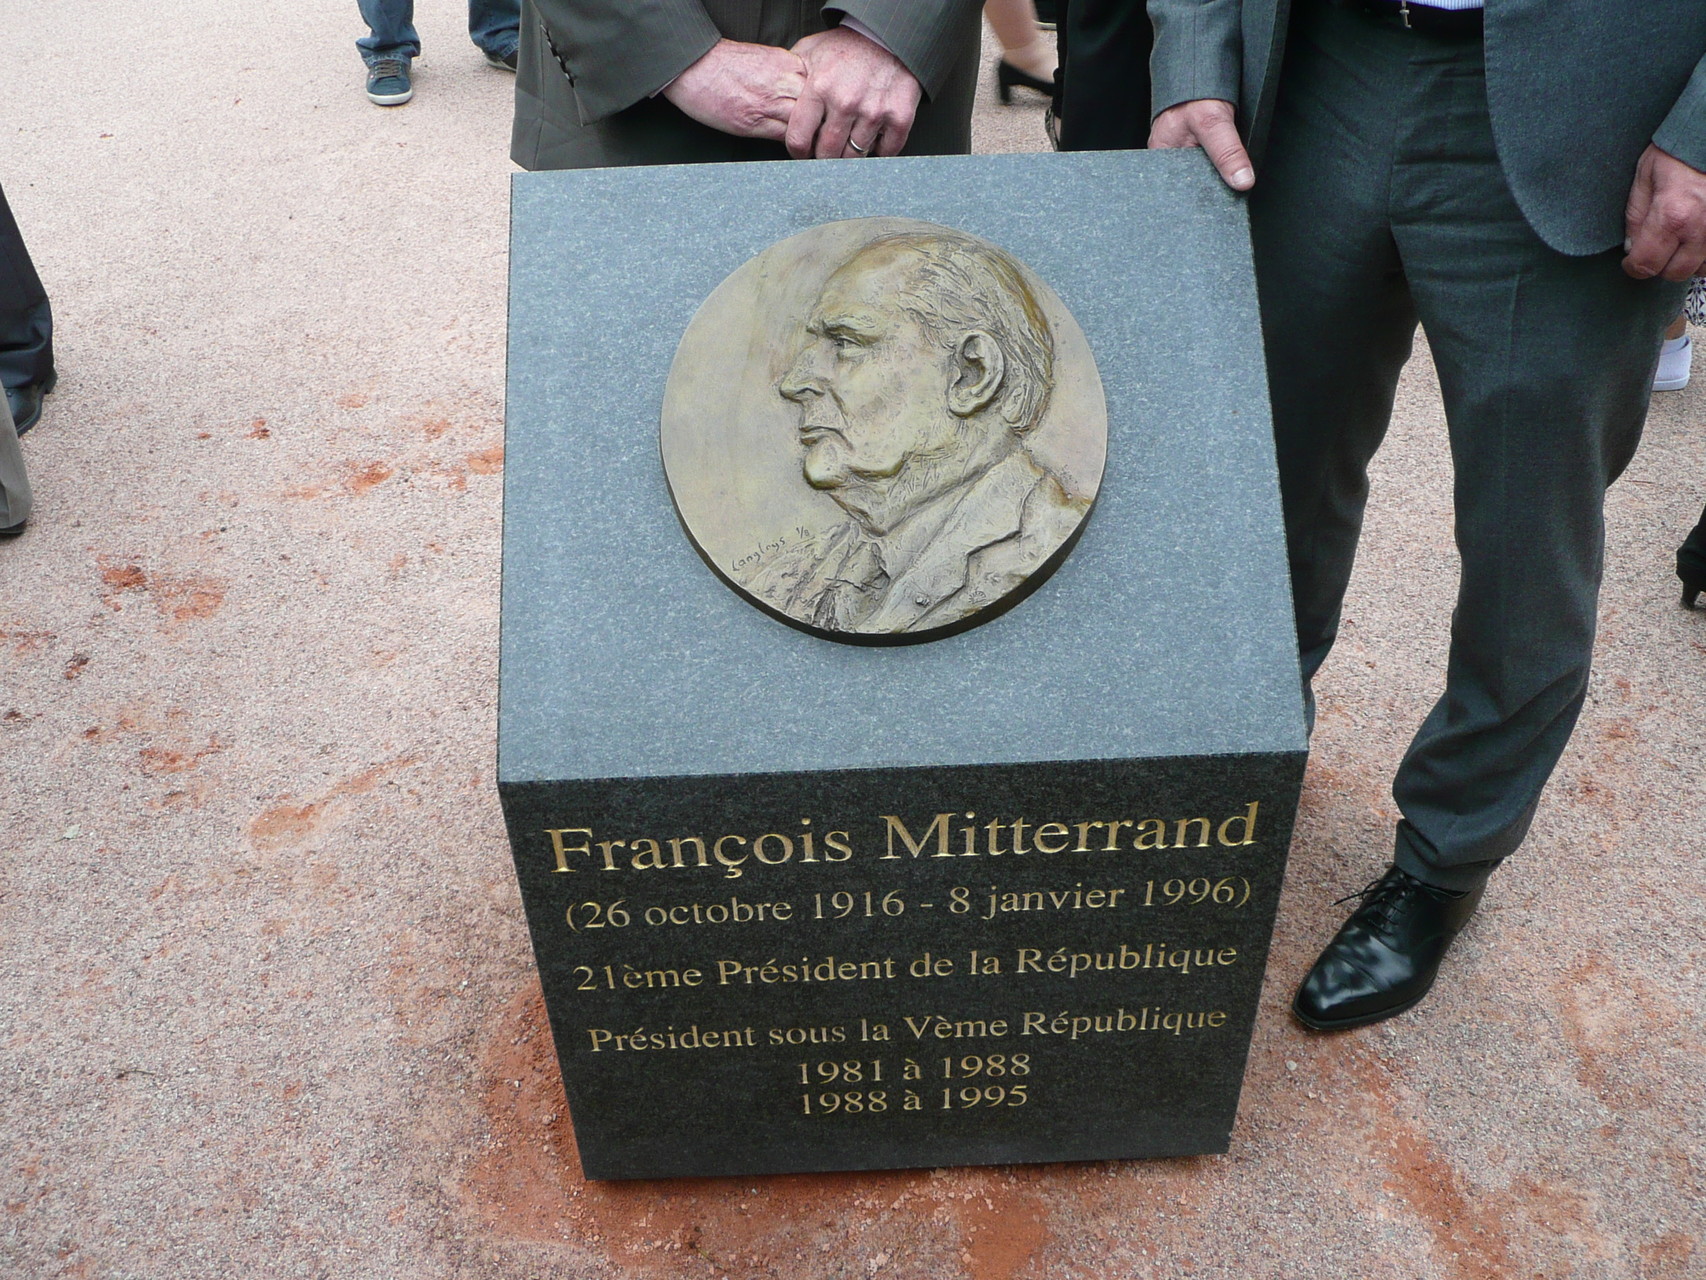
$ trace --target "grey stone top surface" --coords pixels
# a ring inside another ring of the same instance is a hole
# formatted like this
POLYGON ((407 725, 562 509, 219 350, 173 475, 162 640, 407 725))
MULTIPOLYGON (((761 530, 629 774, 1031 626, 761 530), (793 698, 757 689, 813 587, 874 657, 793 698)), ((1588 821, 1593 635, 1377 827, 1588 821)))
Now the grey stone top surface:
POLYGON ((1246 216, 1198 153, 1089 153, 517 174, 513 179, 500 696, 500 780, 515 781, 1302 751, 1304 735, 1246 216), (1096 354, 1110 414, 1108 464, 1101 492, 1080 543, 1052 578, 1008 613, 959 636, 918 645, 872 648, 816 638, 774 620, 741 599, 700 560, 676 520, 657 449, 660 402, 675 348, 699 304, 733 270, 776 241, 824 221, 882 215, 923 219, 979 234, 1017 255, 1053 287, 1083 328, 1096 354))

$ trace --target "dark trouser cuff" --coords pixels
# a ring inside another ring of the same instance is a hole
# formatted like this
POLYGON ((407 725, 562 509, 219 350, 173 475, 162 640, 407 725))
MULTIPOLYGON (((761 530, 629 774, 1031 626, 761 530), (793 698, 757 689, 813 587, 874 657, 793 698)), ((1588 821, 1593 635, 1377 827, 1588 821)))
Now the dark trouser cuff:
POLYGON ((1406 821, 1398 824, 1395 841, 1394 863, 1401 870, 1428 885, 1455 893, 1469 892, 1481 887, 1500 864, 1500 860, 1452 865, 1440 865, 1437 853, 1406 821))

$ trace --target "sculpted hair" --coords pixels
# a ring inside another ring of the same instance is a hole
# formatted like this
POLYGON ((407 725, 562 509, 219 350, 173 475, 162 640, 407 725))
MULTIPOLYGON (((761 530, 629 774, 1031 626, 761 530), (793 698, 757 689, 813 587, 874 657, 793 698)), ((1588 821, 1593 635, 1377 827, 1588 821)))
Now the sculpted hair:
POLYGON ((1005 377, 998 393, 1000 412, 1011 429, 1019 434, 1033 429, 1044 416, 1053 383, 1054 342, 1051 327, 1019 264, 1007 253, 972 236, 944 229, 930 232, 903 232, 882 237, 861 248, 860 254, 883 248, 905 250, 915 261, 898 300, 901 309, 942 345, 953 349, 969 329, 989 332, 1005 357, 1005 377))

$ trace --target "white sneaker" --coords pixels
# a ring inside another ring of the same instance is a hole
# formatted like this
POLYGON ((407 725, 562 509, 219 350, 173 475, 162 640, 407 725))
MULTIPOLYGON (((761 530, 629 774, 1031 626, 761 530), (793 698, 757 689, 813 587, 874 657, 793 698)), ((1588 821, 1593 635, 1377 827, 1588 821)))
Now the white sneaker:
POLYGON ((1689 335, 1685 333, 1680 337, 1663 341, 1653 384, 1653 391, 1671 391, 1680 390, 1688 386, 1691 374, 1692 344, 1689 335))

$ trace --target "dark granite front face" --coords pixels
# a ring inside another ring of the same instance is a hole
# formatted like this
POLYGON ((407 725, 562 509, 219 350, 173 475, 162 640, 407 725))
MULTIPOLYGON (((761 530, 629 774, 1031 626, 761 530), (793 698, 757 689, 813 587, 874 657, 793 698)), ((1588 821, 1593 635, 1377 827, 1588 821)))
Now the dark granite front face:
POLYGON ((1215 759, 930 769, 509 786, 504 794, 516 860, 584 1169, 591 1178, 625 1178, 1194 1154, 1227 1150, 1301 773, 1294 755, 1215 759))
POLYGON ((518 174, 513 197, 499 781, 582 1155, 590 1176, 627 1177, 1175 1154, 1224 1150, 1231 1125, 1302 766, 1304 733, 1244 211, 1197 154, 1125 153, 518 174), (658 455, 657 429, 670 362, 698 305, 730 272, 782 237, 826 221, 902 217, 960 229, 1008 249, 1058 292, 1094 351, 1108 410, 1107 470, 1080 542, 1057 571, 1011 610, 970 631, 915 646, 871 648, 827 641, 767 617, 708 572, 677 522, 658 455))

